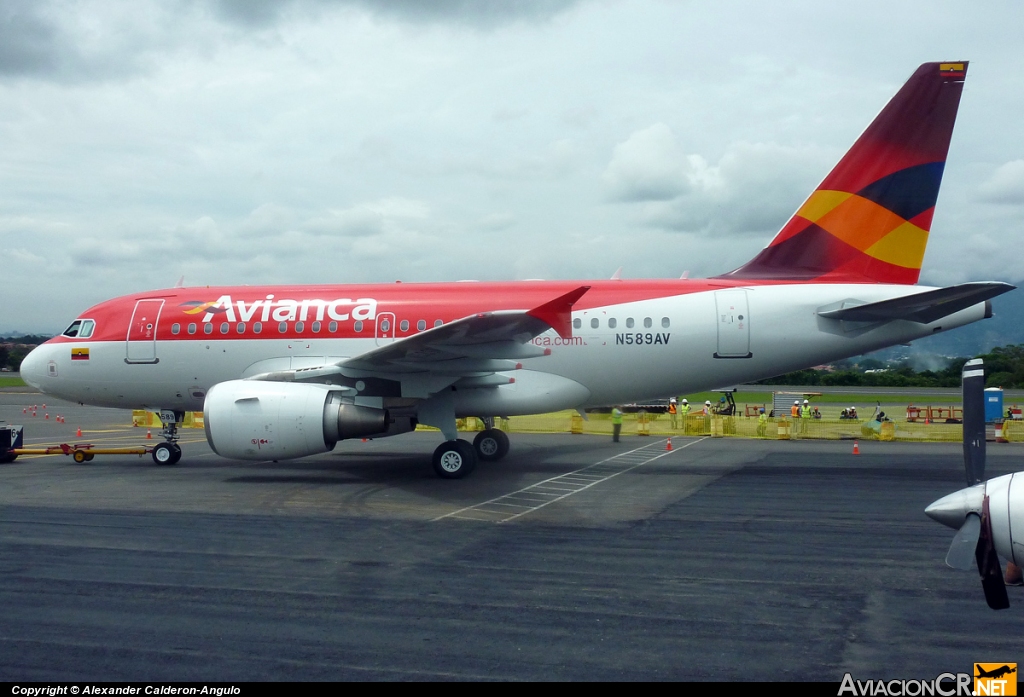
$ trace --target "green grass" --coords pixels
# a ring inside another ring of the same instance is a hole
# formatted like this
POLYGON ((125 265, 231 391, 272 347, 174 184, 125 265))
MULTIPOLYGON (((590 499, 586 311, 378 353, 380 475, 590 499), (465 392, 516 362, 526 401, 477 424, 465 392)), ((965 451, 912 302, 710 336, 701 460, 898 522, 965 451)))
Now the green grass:
POLYGON ((0 387, 11 387, 26 386, 26 383, 22 379, 15 377, 0 377, 0 387))

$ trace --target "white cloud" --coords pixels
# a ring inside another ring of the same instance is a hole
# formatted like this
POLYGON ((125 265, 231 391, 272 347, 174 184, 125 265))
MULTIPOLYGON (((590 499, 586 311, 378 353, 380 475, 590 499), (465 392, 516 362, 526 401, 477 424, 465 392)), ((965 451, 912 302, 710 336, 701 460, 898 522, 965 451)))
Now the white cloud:
POLYGON ((990 178, 979 186, 979 192, 983 200, 996 203, 1020 205, 1024 204, 1024 158, 1004 163, 994 171, 990 178))
POLYGON ((825 174, 828 160, 818 149, 806 147, 787 147, 771 144, 738 142, 730 145, 716 164, 712 165, 700 154, 684 154, 674 133, 665 124, 656 124, 633 134, 616 148, 604 175, 604 181, 614 199, 634 205, 640 220, 647 225, 695 233, 732 234, 765 233, 779 229, 825 174))

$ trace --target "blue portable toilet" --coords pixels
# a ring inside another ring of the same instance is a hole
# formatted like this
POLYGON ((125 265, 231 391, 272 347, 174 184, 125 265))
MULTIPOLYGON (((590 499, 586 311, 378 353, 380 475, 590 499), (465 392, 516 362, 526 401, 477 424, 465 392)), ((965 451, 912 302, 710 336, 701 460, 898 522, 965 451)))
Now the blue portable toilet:
POLYGON ((1003 403, 1003 388, 987 388, 984 390, 985 400, 985 422, 991 423, 1004 418, 1003 403))

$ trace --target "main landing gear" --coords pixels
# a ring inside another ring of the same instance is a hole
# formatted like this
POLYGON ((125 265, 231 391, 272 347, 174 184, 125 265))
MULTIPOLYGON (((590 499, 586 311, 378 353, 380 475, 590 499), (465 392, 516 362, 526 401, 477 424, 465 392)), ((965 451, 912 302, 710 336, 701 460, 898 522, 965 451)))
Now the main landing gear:
POLYGON ((477 434, 472 444, 462 439, 448 441, 438 446, 433 455, 433 467, 440 478, 455 479, 465 477, 473 471, 479 461, 496 461, 501 459, 508 453, 510 446, 509 438, 502 430, 490 428, 477 434))
POLYGON ((176 465, 181 458, 182 450, 176 441, 178 440, 177 426, 184 418, 184 413, 165 410, 160 410, 159 415, 163 426, 161 434, 166 441, 154 447, 152 451, 153 460, 158 465, 167 466, 176 465))

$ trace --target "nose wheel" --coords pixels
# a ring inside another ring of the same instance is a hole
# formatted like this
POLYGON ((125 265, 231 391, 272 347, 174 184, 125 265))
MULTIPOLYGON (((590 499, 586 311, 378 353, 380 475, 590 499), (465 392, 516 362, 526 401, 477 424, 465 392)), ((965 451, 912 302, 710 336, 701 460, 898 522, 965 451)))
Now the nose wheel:
POLYGON ((168 466, 177 464, 181 457, 181 448, 175 443, 166 443, 161 443, 154 447, 152 454, 153 460, 157 465, 168 466))

